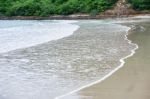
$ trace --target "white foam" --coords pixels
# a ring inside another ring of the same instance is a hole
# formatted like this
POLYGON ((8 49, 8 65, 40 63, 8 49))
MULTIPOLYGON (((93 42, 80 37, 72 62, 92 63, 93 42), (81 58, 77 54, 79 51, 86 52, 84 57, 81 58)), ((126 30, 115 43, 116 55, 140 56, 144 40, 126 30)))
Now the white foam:
POLYGON ((150 18, 150 15, 139 15, 141 16, 136 16, 132 18, 150 18))
POLYGON ((128 41, 129 44, 134 44, 136 46, 132 51, 131 49, 131 54, 127 55, 129 56, 124 57, 119 60, 121 63, 120 65, 109 73, 107 75, 100 79, 87 85, 81 87, 66 94, 56 97, 55 99, 60 99, 70 95, 79 91, 86 88, 101 82, 113 74, 122 67, 124 67, 122 66, 126 63, 125 62, 124 60, 134 55, 136 49, 137 50, 138 49, 138 45, 133 43, 131 43, 133 42, 129 40, 127 36, 128 36, 128 31, 132 28, 124 26, 127 28, 126 34, 124 39, 128 41))
MULTIPOLYGON (((0 28, 0 53, 2 53, 18 49, 34 46, 40 44, 53 40, 57 40, 68 36, 73 34, 73 32, 77 30, 80 27, 71 23, 75 23, 77 21, 62 21, 58 20, 60 21, 47 22, 43 21, 44 22, 39 21, 35 22, 35 21, 33 22, 34 24, 27 26, 29 25, 22 25, 11 27, 6 27, 0 28)), ((6 22, 9 23, 9 21, 6 22)), ((11 24, 12 26, 12 21, 11 24)))
POLYGON ((142 15, 144 16, 138 15, 140 16, 129 17, 123 18, 119 19, 121 18, 110 19, 102 20, 107 23, 107 22, 110 23, 114 24, 115 23, 120 23, 118 24, 123 23, 129 23, 138 22, 142 22, 147 21, 150 17, 150 15, 142 15))

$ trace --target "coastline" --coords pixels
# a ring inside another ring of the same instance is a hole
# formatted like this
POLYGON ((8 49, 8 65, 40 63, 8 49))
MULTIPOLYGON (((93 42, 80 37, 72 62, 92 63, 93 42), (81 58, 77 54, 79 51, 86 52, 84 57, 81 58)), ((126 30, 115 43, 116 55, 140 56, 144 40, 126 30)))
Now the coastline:
MULTIPOLYGON (((130 54, 124 57, 119 60, 120 64, 120 65, 116 67, 116 68, 106 75, 100 79, 94 82, 84 86, 80 88, 70 92, 61 96, 56 97, 55 99, 81 99, 79 98, 73 98, 77 96, 74 96, 74 94, 79 92, 85 89, 86 91, 86 88, 89 88, 104 81, 111 76, 116 72, 121 69, 124 65, 125 64, 125 60, 131 57, 135 54, 135 51, 139 48, 137 44, 133 43, 132 42, 129 38, 128 40, 128 36, 130 35, 130 32, 132 28, 128 26, 125 26, 129 28, 126 32, 126 34, 124 38, 124 40, 127 40, 129 44, 131 44, 135 45, 135 48, 131 50, 130 54)), ((85 97, 82 99, 87 99, 85 97)))
MULTIPOLYGON (((125 30, 126 31, 130 28, 126 28, 128 29, 123 30, 124 32, 122 36, 122 39, 121 40, 125 41, 123 40, 124 38, 125 33, 126 34, 125 30)), ((119 29, 121 29, 120 25, 118 29, 117 27, 117 31, 119 29)), ((111 30, 110 33, 112 33, 112 32, 111 30)), ((119 57, 118 61, 120 59, 119 57)), ((96 32, 96 31, 95 30, 95 32, 96 32)), ((107 31, 106 30, 106 32, 107 32, 107 31)), ((121 35, 121 32, 120 33, 121 35)), ((112 34, 112 35, 113 35, 114 34, 112 34)), ((75 39, 75 41, 76 41, 76 40, 75 39)), ((127 41, 126 42, 127 44, 127 41)), ((113 44, 113 46, 114 46, 114 45, 113 44)), ((125 56, 126 56, 126 55, 125 54, 125 56)), ((86 76, 86 75, 85 74, 85 76, 86 76)))
MULTIPOLYGON (((150 48, 150 46, 147 41, 150 38, 145 35, 142 35, 139 30, 135 31, 130 30, 129 33, 128 38, 133 41, 133 42, 138 44, 140 48, 137 50, 135 55, 129 59, 130 58, 124 58, 124 59, 126 62, 124 66, 117 71, 112 75, 103 81, 101 81, 92 85, 93 86, 87 86, 87 87, 80 90, 76 91, 76 93, 71 93, 60 99, 149 99, 150 97, 149 93, 150 91, 148 86, 149 86, 150 79, 148 76, 150 73, 147 71, 150 70, 150 69, 148 66, 150 62, 146 55, 148 55, 148 49, 145 48, 150 48), (145 38, 143 39, 145 40, 140 39, 139 37, 145 38), (147 45, 142 45, 145 44, 147 45), (143 48, 140 47, 142 46, 143 48)), ((148 30, 143 33, 148 35, 148 30)), ((134 53, 135 52, 131 53, 134 54, 134 53)), ((142 25, 144 24, 139 24, 142 25)))
POLYGON ((37 16, 0 16, 0 20, 81 20, 96 19, 102 19, 117 18, 123 18, 132 17, 139 16, 150 15, 150 13, 138 13, 136 14, 119 15, 112 15, 102 14, 94 16, 93 16, 86 14, 80 14, 66 15, 53 15, 45 17, 37 16))
MULTIPOLYGON (((136 53, 133 51, 131 52, 133 53, 128 56, 126 56, 126 57, 121 59, 120 62, 124 65, 125 62, 124 61, 125 59, 131 56, 132 56, 132 54, 136 53)), ((130 36, 128 31, 126 35, 125 34, 125 39, 128 40, 130 44, 131 43, 132 43, 130 40, 129 41, 127 35, 128 36, 130 36)), ((135 51, 138 47, 138 46, 134 49, 135 51)), ((87 88, 85 88, 85 89, 89 89, 87 88)), ((117 69, 116 71, 118 72, 117 69)), ((92 87, 91 85, 90 88, 92 87)), ((84 87, 83 89, 84 91, 84 87)), ((80 95, 80 91, 79 92, 80 95)), ((82 93, 81 91, 81 95, 82 93)), ((57 97, 56 99, 58 99, 57 97)), ((121 67, 120 66, 120 68, 121 68, 121 67)), ((104 80, 104 82, 105 82, 105 81, 104 80)), ((98 83, 99 83, 99 82, 98 81, 98 83)), ((96 84, 97 84, 97 83, 96 82, 96 84)), ((82 91, 82 88, 81 90, 82 91)), ((66 98, 65 97, 65 99, 66 99, 66 98)), ((84 97, 84 99, 85 99, 85 98, 84 97)), ((90 97, 90 99, 91 99, 91 98, 90 97)), ((93 98, 92 97, 92 99, 93 99, 93 98)), ((95 99, 95 98, 94 97, 94 99, 95 99)))

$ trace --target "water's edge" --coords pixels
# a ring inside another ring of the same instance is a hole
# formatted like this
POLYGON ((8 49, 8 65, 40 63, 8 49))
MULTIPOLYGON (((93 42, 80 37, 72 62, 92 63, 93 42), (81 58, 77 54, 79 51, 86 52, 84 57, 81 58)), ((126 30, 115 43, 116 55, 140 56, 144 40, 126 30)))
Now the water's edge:
POLYGON ((59 96, 53 99, 60 99, 64 97, 72 94, 84 89, 94 85, 101 82, 109 77, 117 71, 124 66, 125 62, 125 58, 126 59, 134 55, 136 50, 139 48, 137 44, 133 43, 132 42, 132 41, 128 39, 129 32, 132 28, 127 26, 125 26, 129 28, 126 32, 126 34, 124 38, 124 40, 127 40, 129 44, 134 45, 135 45, 135 48, 131 50, 131 54, 128 55, 124 57, 119 60, 120 63, 121 64, 109 73, 100 79, 96 81, 84 86, 70 92, 66 94, 59 96))

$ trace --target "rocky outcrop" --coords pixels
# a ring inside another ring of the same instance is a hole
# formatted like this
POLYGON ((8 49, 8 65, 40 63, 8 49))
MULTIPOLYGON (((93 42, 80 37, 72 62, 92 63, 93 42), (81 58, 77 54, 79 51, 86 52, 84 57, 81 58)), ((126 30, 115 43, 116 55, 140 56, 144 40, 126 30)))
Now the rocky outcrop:
POLYGON ((119 0, 116 4, 116 5, 113 9, 109 10, 108 10, 101 14, 108 15, 115 15, 120 16, 125 15, 136 14, 137 12, 131 8, 133 7, 128 3, 127 4, 126 0, 119 0))

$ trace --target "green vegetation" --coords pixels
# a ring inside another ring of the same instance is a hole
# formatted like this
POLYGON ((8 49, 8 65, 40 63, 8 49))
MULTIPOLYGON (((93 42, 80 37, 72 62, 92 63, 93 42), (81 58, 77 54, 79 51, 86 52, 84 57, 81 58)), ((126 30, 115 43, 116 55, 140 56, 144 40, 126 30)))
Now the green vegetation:
POLYGON ((128 0, 128 2, 132 4, 134 9, 139 10, 150 10, 150 0, 128 0))
MULTIPOLYGON (((88 13, 93 16, 97 14, 113 7, 114 5, 118 0, 0 0, 0 16, 41 16, 58 15, 66 15, 76 13, 88 13)), ((134 9, 141 10, 149 10, 150 8, 150 0, 126 0, 132 4, 134 9)))
POLYGON ((103 11, 112 7, 118 0, 0 0, 0 15, 11 16, 18 16, 16 15, 23 16, 40 16, 57 15, 66 15, 76 13, 91 13, 89 14, 93 15, 97 14, 103 11))

